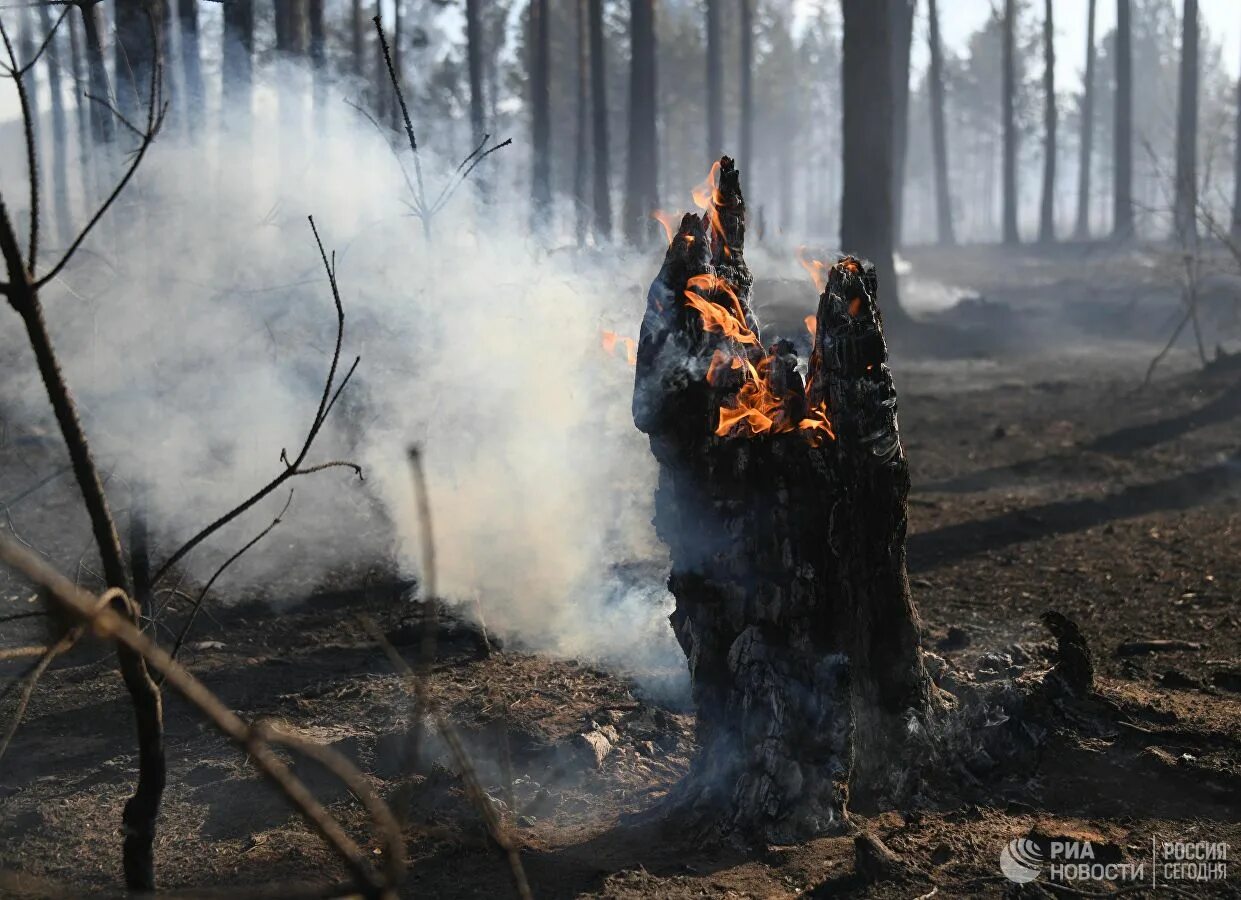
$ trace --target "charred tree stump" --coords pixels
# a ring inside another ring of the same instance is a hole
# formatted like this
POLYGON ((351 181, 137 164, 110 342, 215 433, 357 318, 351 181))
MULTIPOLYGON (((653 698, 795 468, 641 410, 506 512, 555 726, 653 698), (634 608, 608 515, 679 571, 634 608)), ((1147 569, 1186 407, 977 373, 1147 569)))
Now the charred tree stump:
POLYGON ((845 829, 849 797, 900 801, 911 789, 907 773, 933 708, 933 687, 923 664, 917 615, 910 597, 905 561, 908 470, 897 432, 895 389, 888 369, 873 265, 844 257, 827 272, 805 378, 792 342, 780 339, 764 350, 750 302, 753 280, 744 257, 745 209, 737 170, 726 156, 716 168, 714 191, 705 216, 685 215, 651 287, 638 346, 633 415, 661 466, 654 524, 671 552, 672 625, 688 661, 698 718, 699 754, 673 799, 677 809, 706 830, 777 843, 845 829))

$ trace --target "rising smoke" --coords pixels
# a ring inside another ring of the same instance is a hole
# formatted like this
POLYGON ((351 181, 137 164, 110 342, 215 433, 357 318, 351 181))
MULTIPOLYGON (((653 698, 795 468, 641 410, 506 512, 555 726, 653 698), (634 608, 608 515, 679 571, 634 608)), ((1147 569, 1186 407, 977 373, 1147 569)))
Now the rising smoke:
MULTIPOLYGON (((361 558, 394 557, 403 573, 417 576, 420 561, 406 446, 423 446, 433 509, 440 589, 470 616, 480 608, 491 631, 532 648, 642 670, 684 665, 666 621, 665 567, 649 521, 655 467, 629 416, 632 372, 623 352, 610 356, 599 344, 602 330, 635 335, 646 291, 636 274, 651 267, 619 251, 584 252, 530 235, 527 201, 484 165, 433 221, 431 241, 408 211, 406 182, 379 133, 335 96, 313 117, 268 86, 259 91, 251 126, 195 142, 175 128, 160 137, 134 184, 68 271, 44 295, 47 317, 117 507, 142 506, 165 553, 279 472, 279 452, 299 448, 321 393, 335 333, 333 302, 305 216, 313 214, 329 250, 334 248, 346 315, 342 370, 360 353, 359 370, 308 463, 350 457, 365 467, 365 484, 342 468, 299 479, 286 522, 221 582, 220 603, 260 592, 274 604, 299 599, 292 585, 314 585, 361 558)), ((45 397, 15 318, 0 334, 0 353, 11 363, 0 387, 0 402, 19 422, 48 422, 45 397)), ((287 497, 282 493, 219 533, 187 566, 199 580, 272 519, 287 497)), ((420 160, 432 197, 457 165, 430 148, 420 160)), ((2 186, 11 203, 24 196, 20 170, 9 167, 2 186)), ((6 158, 20 160, 11 128, 6 158)))

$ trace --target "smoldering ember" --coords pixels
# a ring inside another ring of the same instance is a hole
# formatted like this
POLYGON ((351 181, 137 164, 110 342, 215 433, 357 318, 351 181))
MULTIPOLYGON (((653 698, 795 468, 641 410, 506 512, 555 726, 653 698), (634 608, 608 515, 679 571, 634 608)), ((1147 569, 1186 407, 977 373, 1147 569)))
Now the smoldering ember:
POLYGON ((0 897, 873 897, 1241 896, 1241 383, 1241 10, 1226 0, 360 0, 33 0, 0 8, 0 628, 0 897))

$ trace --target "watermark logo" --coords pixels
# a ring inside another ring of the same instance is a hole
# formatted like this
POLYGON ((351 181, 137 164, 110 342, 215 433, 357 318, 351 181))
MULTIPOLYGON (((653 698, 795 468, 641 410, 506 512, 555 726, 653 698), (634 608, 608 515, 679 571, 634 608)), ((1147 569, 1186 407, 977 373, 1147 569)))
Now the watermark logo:
POLYGON ((999 855, 999 867, 1004 877, 1015 884, 1026 884, 1045 877, 1049 882, 1064 884, 1087 881, 1157 885, 1168 883, 1198 883, 1228 880, 1228 863, 1229 845, 1225 842, 1201 840, 1189 841, 1152 839, 1149 861, 1128 862, 1115 844, 1076 839, 1046 837, 1032 833, 1028 836, 1015 838, 1002 848, 999 855))
POLYGON ((1036 843, 1028 838, 1016 838, 1002 849, 1000 855, 1000 868, 1003 875, 1010 881, 1020 884, 1032 882, 1038 878, 1042 870, 1043 856, 1042 851, 1036 843))

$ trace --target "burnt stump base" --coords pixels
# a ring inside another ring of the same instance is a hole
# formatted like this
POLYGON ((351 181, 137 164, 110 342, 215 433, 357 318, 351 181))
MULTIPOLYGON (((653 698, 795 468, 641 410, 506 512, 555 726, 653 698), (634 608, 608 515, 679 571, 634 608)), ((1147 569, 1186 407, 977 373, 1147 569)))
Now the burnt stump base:
POLYGON ((849 802, 901 802, 911 789, 908 761, 925 750, 927 730, 939 702, 920 651, 919 622, 909 593, 905 553, 909 475, 897 428, 895 391, 889 370, 873 266, 845 257, 826 272, 810 357, 803 368, 788 340, 763 348, 750 304, 752 279, 744 258, 745 207, 737 171, 725 157, 706 216, 685 215, 650 291, 639 342, 633 409, 661 468, 654 522, 671 555, 672 625, 688 662, 697 711, 700 752, 673 798, 677 808, 705 830, 768 842, 789 842, 846 829, 849 802))

